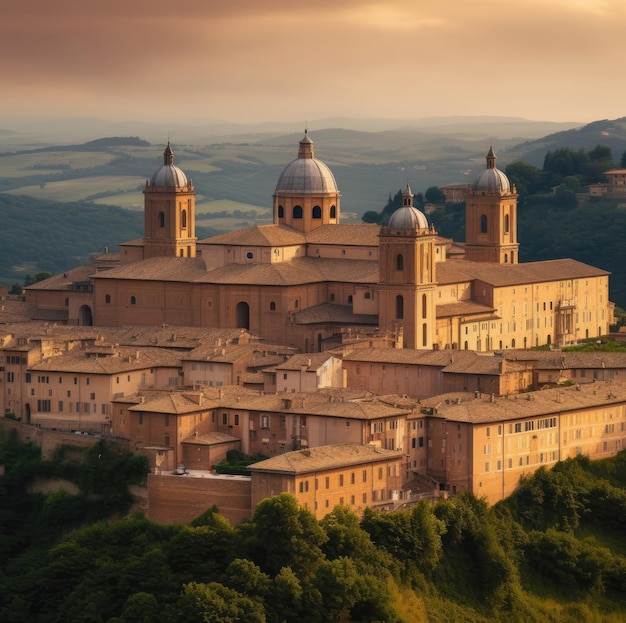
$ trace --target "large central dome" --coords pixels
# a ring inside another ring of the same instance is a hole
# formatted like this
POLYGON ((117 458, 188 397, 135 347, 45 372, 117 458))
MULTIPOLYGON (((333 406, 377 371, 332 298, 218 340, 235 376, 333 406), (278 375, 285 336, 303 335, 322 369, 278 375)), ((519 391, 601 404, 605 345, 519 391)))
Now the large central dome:
POLYGON ((313 142, 305 131, 305 135, 299 144, 298 157, 288 164, 278 179, 275 195, 294 194, 338 193, 337 185, 334 176, 326 164, 314 157, 313 142))

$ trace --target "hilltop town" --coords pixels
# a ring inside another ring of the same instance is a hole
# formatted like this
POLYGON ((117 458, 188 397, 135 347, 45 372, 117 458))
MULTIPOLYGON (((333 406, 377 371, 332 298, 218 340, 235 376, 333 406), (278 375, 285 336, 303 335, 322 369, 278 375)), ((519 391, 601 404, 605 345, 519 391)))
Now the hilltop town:
POLYGON ((625 353, 566 353, 560 348, 606 335, 614 319, 607 272, 571 258, 520 264, 517 234, 517 192, 488 148, 483 171, 466 191, 466 241, 462 244, 441 236, 414 203, 410 186, 386 225, 341 223, 341 195, 330 167, 315 157, 313 139, 305 132, 295 157, 280 174, 273 197, 273 222, 199 240, 195 236, 195 186, 174 161, 174 151, 168 143, 162 162, 144 187, 144 238, 120 243, 120 253, 107 252, 80 266, 27 287, 22 298, 5 298, 0 315, 0 357, 4 422, 44 446, 103 438, 149 459, 147 517, 164 522, 190 521, 214 503, 231 522, 249 518, 260 500, 286 491, 321 518, 337 505, 395 509, 423 499, 470 491, 494 503, 513 492, 522 476, 572 456, 608 457, 623 449, 626 417, 625 353), (245 477, 223 474, 215 468, 233 452, 259 457, 245 477))

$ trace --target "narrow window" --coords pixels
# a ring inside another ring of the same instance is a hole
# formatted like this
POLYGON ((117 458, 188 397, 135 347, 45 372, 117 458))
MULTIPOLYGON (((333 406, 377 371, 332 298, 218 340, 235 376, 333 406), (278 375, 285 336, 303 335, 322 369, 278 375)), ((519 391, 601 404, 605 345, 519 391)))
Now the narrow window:
POLYGON ((480 218, 480 232, 485 234, 488 233, 488 223, 487 216, 483 214, 480 218))
POLYGON ((400 294, 396 298, 396 319, 403 319, 404 317, 404 303, 403 298, 400 294))
POLYGON ((396 266, 397 270, 403 270, 403 256, 400 254, 398 254, 396 258, 396 266))
POLYGON ((164 212, 160 211, 158 214, 158 223, 159 227, 165 227, 165 216, 164 212))

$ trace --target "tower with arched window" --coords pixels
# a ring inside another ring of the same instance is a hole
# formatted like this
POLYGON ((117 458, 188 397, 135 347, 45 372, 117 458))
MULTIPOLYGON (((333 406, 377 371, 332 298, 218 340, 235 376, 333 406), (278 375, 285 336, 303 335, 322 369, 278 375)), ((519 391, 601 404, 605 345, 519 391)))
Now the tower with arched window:
POLYGON ((301 232, 310 232, 323 225, 338 223, 340 214, 340 194, 334 176, 327 165, 315 157, 313 142, 306 131, 305 135, 299 143, 298 157, 288 164, 279 177, 273 198, 274 223, 289 226, 301 232))
POLYGON ((486 157, 486 168, 480 174, 466 198, 466 237, 465 256, 467 260, 505 264, 518 264, 517 219, 517 195, 515 187, 511 185, 507 176, 496 167, 496 157, 491 147, 486 157))
POLYGON ((379 239, 380 250, 378 295, 379 307, 379 327, 403 338, 403 345, 408 348, 432 348, 436 337, 436 319, 435 296, 436 285, 435 264, 435 248, 436 232, 430 227, 424 214, 414 207, 412 190, 407 186, 403 194, 403 205, 392 214, 387 225, 381 228, 379 239))
POLYGON ((144 190, 144 259, 152 257, 196 257, 195 215, 195 190, 192 182, 181 169, 174 165, 174 153, 168 141, 164 154, 164 163, 146 183, 144 190))

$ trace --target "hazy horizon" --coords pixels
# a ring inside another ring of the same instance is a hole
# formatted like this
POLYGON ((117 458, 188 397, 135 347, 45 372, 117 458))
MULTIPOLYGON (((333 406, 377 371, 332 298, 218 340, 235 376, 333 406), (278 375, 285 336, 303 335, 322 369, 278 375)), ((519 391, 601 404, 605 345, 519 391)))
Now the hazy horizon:
POLYGON ((185 0, 175 4, 158 0, 93 4, 78 0, 7 0, 0 27, 0 66, 5 86, 0 117, 71 117, 112 121, 133 120, 161 123, 226 123, 293 122, 301 126, 308 120, 335 117, 400 120, 455 116, 500 116, 542 121, 584 122, 622 117, 626 85, 614 69, 625 51, 626 3, 615 0, 479 0, 470 4, 460 0, 436 3, 419 0, 389 0, 384 2, 317 0, 299 5, 281 0, 260 3, 249 0, 185 0))

